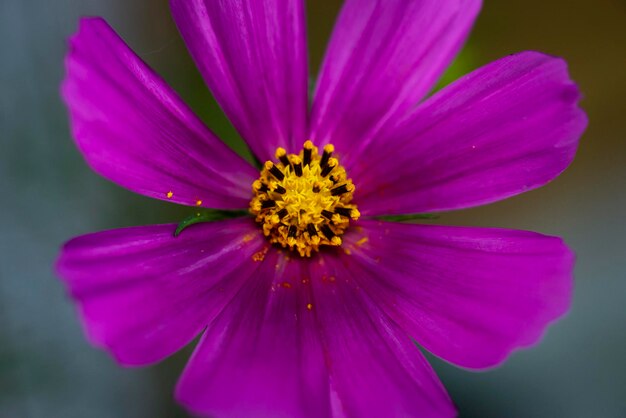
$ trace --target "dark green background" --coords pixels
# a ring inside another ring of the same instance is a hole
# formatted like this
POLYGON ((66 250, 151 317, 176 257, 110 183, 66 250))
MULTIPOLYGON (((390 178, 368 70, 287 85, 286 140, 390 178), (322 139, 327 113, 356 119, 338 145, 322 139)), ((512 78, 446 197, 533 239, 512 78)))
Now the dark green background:
MULTIPOLYGON (((79 15, 103 15, 138 53, 164 76, 219 135, 241 149, 237 136, 206 91, 171 20, 166 0, 0 0, 0 418, 74 418, 187 417, 172 401, 172 389, 189 349, 154 367, 142 369, 121 369, 104 353, 90 347, 84 339, 72 305, 51 269, 60 244, 74 235, 121 226, 176 221, 187 215, 188 210, 137 196, 103 180, 88 170, 69 137, 66 114, 58 95, 66 39, 75 29, 79 15)), ((542 189, 497 204, 444 216, 439 223, 520 228, 563 236, 578 254, 575 300, 570 314, 550 330, 539 347, 515 354, 502 368, 484 373, 472 373, 432 360, 464 417, 626 417, 626 227, 626 3, 622 0, 487 0, 472 37, 452 72, 458 75, 511 52, 533 49, 565 57, 585 96, 583 103, 591 122, 572 167, 558 179, 542 189)), ((340 1, 309 1, 309 23, 311 68, 318 68, 340 1)))

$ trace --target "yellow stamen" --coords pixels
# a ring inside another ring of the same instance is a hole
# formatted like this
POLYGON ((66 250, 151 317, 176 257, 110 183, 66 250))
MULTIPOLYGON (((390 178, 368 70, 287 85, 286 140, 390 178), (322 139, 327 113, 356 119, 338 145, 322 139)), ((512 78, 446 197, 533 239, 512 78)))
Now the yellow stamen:
POLYGON ((306 141, 299 154, 288 154, 282 147, 276 150, 276 162, 266 161, 259 177, 252 185, 253 197, 250 203, 250 211, 255 217, 269 241, 298 252, 300 256, 308 257, 322 246, 339 246, 343 243, 341 237, 349 226, 351 220, 357 220, 360 215, 355 204, 351 203, 355 188, 336 156, 332 155, 336 148, 331 144, 325 145, 321 154, 311 141, 306 141))
POLYGON ((283 157, 281 156, 285 156, 287 154, 285 149, 281 147, 277 148, 277 149, 275 153, 275 156, 277 159, 283 157))

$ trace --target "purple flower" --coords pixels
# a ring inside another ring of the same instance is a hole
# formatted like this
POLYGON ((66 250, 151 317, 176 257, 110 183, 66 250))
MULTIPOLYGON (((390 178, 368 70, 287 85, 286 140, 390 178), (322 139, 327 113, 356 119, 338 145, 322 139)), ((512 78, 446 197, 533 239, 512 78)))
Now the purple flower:
POLYGON ((307 95, 308 78, 304 7, 302 0, 171 0, 173 16, 209 88, 259 161, 268 161, 260 172, 230 150, 197 118, 168 85, 136 56, 102 19, 83 19, 70 44, 63 96, 69 108, 73 135, 88 164, 99 174, 137 193, 185 205, 221 209, 249 209, 253 216, 197 224, 174 237, 175 224, 120 229, 79 237, 64 245, 57 268, 77 303, 89 340, 112 354, 122 365, 137 366, 161 361, 205 331, 177 387, 176 398, 194 413, 228 417, 319 417, 454 416, 456 411, 443 386, 413 342, 457 366, 480 370, 500 364, 515 350, 537 343, 548 324, 567 312, 571 297, 574 256, 559 238, 511 230, 436 226, 381 221, 380 216, 448 211, 489 203, 542 186, 560 173, 571 163, 587 119, 577 105, 579 94, 562 60, 535 52, 516 53, 479 69, 423 100, 462 45, 479 10, 480 0, 347 0, 340 15, 320 73, 310 113, 307 95))

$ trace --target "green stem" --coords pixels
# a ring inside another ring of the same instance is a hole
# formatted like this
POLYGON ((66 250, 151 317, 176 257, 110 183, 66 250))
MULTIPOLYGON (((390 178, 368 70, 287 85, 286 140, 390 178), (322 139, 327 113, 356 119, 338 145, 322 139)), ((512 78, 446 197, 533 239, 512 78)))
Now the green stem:
POLYGON ((248 214, 248 212, 243 210, 232 211, 222 210, 211 210, 203 212, 197 212, 181 221, 178 225, 174 233, 174 237, 178 237, 182 231, 194 224, 217 221, 219 220, 235 218, 244 216, 248 214))

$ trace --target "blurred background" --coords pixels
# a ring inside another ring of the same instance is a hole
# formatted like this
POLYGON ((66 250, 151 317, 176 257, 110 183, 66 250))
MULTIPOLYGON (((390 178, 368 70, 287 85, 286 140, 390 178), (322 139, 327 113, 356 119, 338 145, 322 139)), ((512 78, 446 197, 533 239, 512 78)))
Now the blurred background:
MULTIPOLYGON (((158 365, 142 369, 121 369, 103 352, 89 346, 83 336, 74 309, 51 269, 60 244, 71 237, 93 231, 132 225, 180 221, 190 210, 137 196, 98 177, 87 168, 69 136, 67 116, 58 94, 67 37, 74 32, 80 15, 104 16, 133 49, 160 73, 220 136, 242 153, 245 148, 205 88, 173 24, 166 0, 0 0, 0 418, 73 418, 188 417, 172 400, 172 391, 190 348, 158 365)), ((504 55, 530 48, 567 58, 572 76, 580 85, 590 123, 572 167, 555 181, 541 189, 493 205, 443 216, 438 223, 528 229, 563 237, 578 254, 575 298, 570 315, 552 327, 539 347, 516 353, 502 368, 484 373, 471 373, 430 358, 464 417, 626 417, 626 3, 622 0, 487 0, 469 42, 443 83, 504 55)), ((315 75, 341 2, 337 0, 308 1, 311 69, 315 75)))

